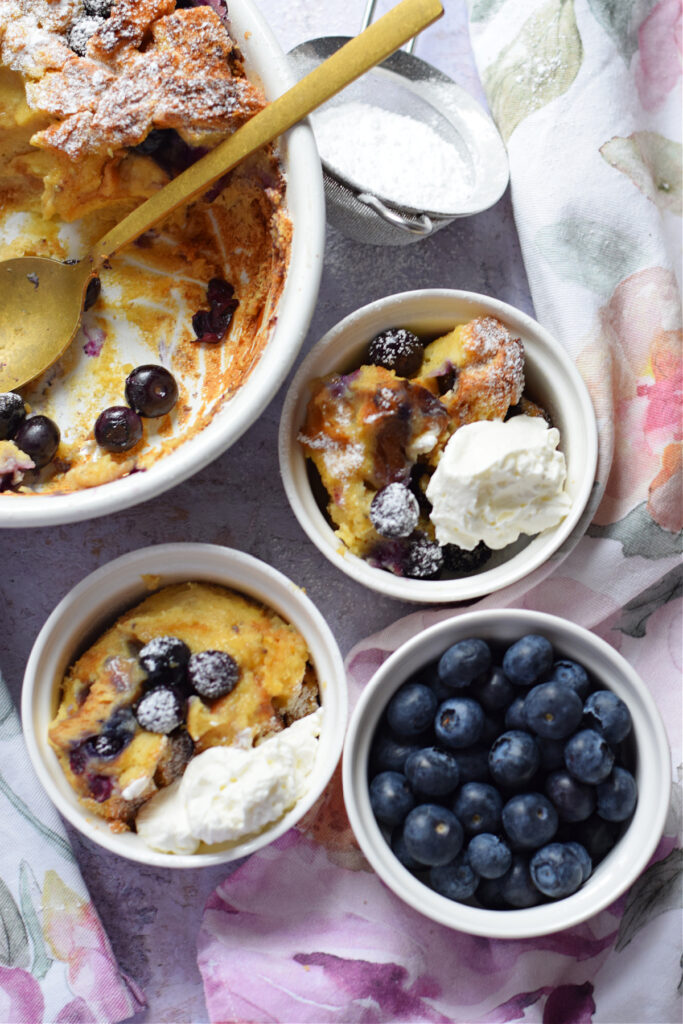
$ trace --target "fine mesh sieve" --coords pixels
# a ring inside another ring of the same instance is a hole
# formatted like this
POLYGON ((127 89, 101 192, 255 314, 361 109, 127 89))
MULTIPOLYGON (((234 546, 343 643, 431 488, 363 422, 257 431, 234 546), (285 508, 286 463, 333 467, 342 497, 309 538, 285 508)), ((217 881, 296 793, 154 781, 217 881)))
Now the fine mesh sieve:
MULTIPOLYGON (((506 151, 495 125, 478 103, 449 77, 410 52, 400 50, 319 109, 324 111, 353 101, 406 116, 427 125, 443 140, 456 150, 466 176, 467 191, 457 209, 437 211, 398 203, 389 196, 367 187, 367 182, 352 180, 321 155, 328 222, 352 239, 374 245, 406 245, 431 235, 457 218, 468 216, 489 208, 501 197, 507 185, 509 175, 506 151)), ((349 37, 323 37, 300 44, 289 54, 297 77, 301 77, 341 47, 349 37)), ((429 174, 429 154, 406 153, 406 159, 424 161, 425 174, 429 174)), ((368 0, 363 27, 371 21, 377 0, 368 0)), ((311 120, 315 132, 315 114, 311 120)))

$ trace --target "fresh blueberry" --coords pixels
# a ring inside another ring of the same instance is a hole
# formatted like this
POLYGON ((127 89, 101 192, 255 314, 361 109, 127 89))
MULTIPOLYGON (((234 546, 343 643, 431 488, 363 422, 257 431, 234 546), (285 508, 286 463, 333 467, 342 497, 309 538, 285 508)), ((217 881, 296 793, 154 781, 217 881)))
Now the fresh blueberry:
POLYGON ((152 418, 159 417, 169 412, 177 402, 178 394, 178 387, 174 377, 165 367, 153 364, 144 364, 131 371, 125 381, 125 396, 128 403, 133 410, 143 417, 152 418))
POLYGON ((392 828, 401 824, 415 805, 415 799, 407 779, 401 772, 386 771, 378 774, 371 781, 369 790, 371 807, 377 820, 392 828))
POLYGON ((454 574, 463 575, 474 573, 484 565, 492 557, 492 551, 483 541, 481 541, 471 550, 464 549, 454 544, 443 545, 445 567, 454 574))
POLYGON ((422 684, 408 682, 399 688, 387 705, 387 720, 390 727, 397 736, 404 737, 414 737, 425 731, 431 724, 437 708, 437 698, 430 688, 422 684))
POLYGON ((526 849, 537 848, 549 842, 554 836, 558 826, 558 814, 551 802, 543 794, 531 792, 518 794, 510 798, 504 806, 502 812, 502 820, 505 831, 515 847, 526 849))
POLYGON ((419 531, 415 531, 407 541, 402 566, 404 575, 410 578, 421 579, 427 579, 432 578, 440 572, 443 566, 443 550, 436 542, 431 540, 427 535, 419 531))
POLYGON ((486 909, 499 910, 505 910, 509 908, 503 897, 501 886, 503 876, 494 879, 482 877, 476 893, 476 897, 479 903, 486 909))
POLYGON ((590 728, 602 734, 609 744, 614 745, 618 744, 628 736, 632 728, 632 719, 628 708, 624 701, 611 691, 607 690, 600 690, 592 692, 584 704, 585 724, 590 728))
POLYGON ((528 857, 518 853, 513 855, 511 867, 508 871, 498 882, 502 899, 507 906, 517 909, 532 907, 541 902, 542 897, 533 882, 530 874, 528 857))
POLYGON ((446 864, 431 867, 429 873, 429 884, 437 892, 451 900, 459 901, 468 900, 474 895, 479 883, 479 876, 473 868, 469 860, 466 852, 460 852, 453 860, 446 864))
POLYGON ((507 708, 504 719, 506 728, 510 730, 526 730, 526 720, 524 712, 524 696, 519 696, 514 699, 507 708))
POLYGON ((503 659, 503 669, 507 677, 516 685, 531 686, 548 673, 553 663, 554 655, 552 645, 545 637, 535 634, 528 634, 519 639, 506 650, 503 659))
POLYGON ((546 777, 545 792, 557 810, 561 820, 569 822, 577 822, 586 820, 594 812, 596 804, 594 788, 576 780, 567 770, 558 770, 552 772, 546 777))
POLYGON ((530 733, 520 730, 510 730, 501 734, 491 747, 489 754, 489 770, 494 781, 499 785, 511 788, 521 787, 532 779, 540 765, 540 751, 534 738, 530 733))
POLYGON ((390 732, 381 732, 373 741, 370 756, 371 769, 373 774, 387 770, 403 772, 408 755, 420 749, 420 743, 395 737, 390 732))
POLYGON ((8 392, 6 393, 0 393, 0 440, 5 440, 13 438, 16 432, 26 416, 26 412, 23 400, 20 395, 14 392, 8 392))
POLYGON ((484 709, 491 714, 501 713, 507 709, 515 699, 515 689, 499 666, 493 666, 490 672, 473 681, 472 688, 472 696, 479 701, 484 709))
POLYGON ((462 825, 465 832, 469 834, 475 834, 497 831, 500 827, 503 802, 501 795, 494 787, 487 783, 481 782, 469 782, 462 785, 456 795, 452 808, 462 825))
POLYGON ((531 858, 529 868, 532 881, 539 891, 550 898, 557 899, 568 896, 577 891, 583 881, 583 864, 572 848, 564 844, 555 842, 547 845, 536 851, 531 858))
POLYGON ((594 815, 584 821, 565 826, 562 837, 566 841, 575 841, 585 847, 592 861, 593 865, 597 865, 615 846, 621 832, 621 826, 617 823, 609 822, 595 815, 594 815))
POLYGON ((635 808, 637 800, 637 785, 633 776, 628 770, 616 765, 606 780, 597 785, 596 789, 597 797, 597 812, 600 817, 611 822, 621 822, 630 817, 635 808))
POLYGON ((383 537, 392 538, 407 537, 411 535, 417 526, 420 512, 417 498, 405 485, 399 482, 394 482, 379 490, 374 496, 370 505, 369 516, 376 531, 383 537))
POLYGON ((584 701, 590 689, 590 681, 586 671, 580 664, 568 659, 564 659, 555 662, 552 668, 550 678, 558 682, 575 690, 583 701, 584 701))
POLYGON ((573 851, 580 863, 582 870, 582 881, 586 881, 592 872, 592 861, 588 852, 584 846, 577 842, 573 841, 569 841, 565 845, 573 851))
POLYGON ((535 685, 526 696, 524 706, 524 713, 527 725, 537 735, 551 739, 563 739, 571 735, 580 723, 583 713, 583 705, 581 699, 573 689, 555 681, 535 685))
POLYGON ((486 781, 490 778, 488 764, 488 749, 480 744, 465 748, 453 750, 452 754, 458 766, 461 784, 474 781, 486 781))
POLYGON ((497 835, 491 833, 483 832, 474 836, 470 841, 467 850, 469 861, 474 871, 483 878, 490 879, 501 878, 509 869, 512 862, 512 854, 508 845, 497 835))
POLYGON ((406 847, 411 856, 424 865, 433 866, 445 864, 452 860, 462 848, 463 834, 462 826, 453 812, 444 807, 434 804, 428 803, 419 805, 411 810, 405 819, 403 832, 406 847))
POLYGON ((106 450, 113 452, 120 452, 129 450, 139 443, 143 435, 142 421, 137 413, 127 406, 111 406, 102 411, 95 422, 94 433, 96 442, 106 450))
POLYGON ((41 468, 47 465, 55 456, 60 442, 60 430, 56 423, 48 417, 43 415, 35 415, 23 420, 15 432, 14 437, 14 442, 34 463, 36 468, 41 468))
POLYGON ((166 635, 155 637, 142 647, 138 655, 138 659, 148 678, 149 684, 163 683, 167 685, 179 684, 184 676, 191 653, 189 647, 180 639, 174 636, 166 635))
POLYGON ((424 865, 411 856, 406 847, 403 834, 403 830, 400 826, 392 831, 391 841, 390 843, 392 851, 402 865, 412 872, 416 872, 424 869, 424 865))
POLYGON ((459 772, 457 762, 451 752, 442 750, 432 746, 409 754, 405 762, 404 772, 414 792, 422 796, 438 799, 451 793, 457 788, 459 780, 459 772))
POLYGON ((416 375, 421 367, 424 349, 422 343, 416 335, 404 328, 392 328, 382 332, 371 340, 368 352, 368 360, 370 364, 381 366, 388 370, 392 370, 400 377, 412 377, 416 375))
POLYGON ((434 728, 438 740, 447 747, 456 749, 469 747, 479 741, 484 725, 484 713, 480 705, 471 698, 454 696, 441 703, 438 708, 434 721, 434 728))
POLYGON ((457 642, 447 649, 441 657, 438 664, 438 674, 442 682, 453 688, 461 688, 469 686, 477 677, 490 670, 491 662, 491 651, 487 643, 479 638, 469 638, 457 642))
POLYGON ((574 734, 567 742, 565 746, 565 764, 569 772, 580 781, 589 784, 597 784, 604 781, 609 775, 612 770, 615 758, 613 752, 602 735, 594 730, 590 729, 584 729, 574 734))
POLYGON ((241 673, 239 665, 229 653, 217 650, 205 650, 191 655, 188 663, 187 674, 188 682, 195 692, 209 700, 214 700, 227 695, 233 690, 239 681, 241 673))
POLYGON ((185 702, 174 688, 159 686, 153 688, 145 693, 138 703, 135 712, 136 717, 141 727, 150 732, 162 734, 168 734, 182 724, 185 719, 185 702))

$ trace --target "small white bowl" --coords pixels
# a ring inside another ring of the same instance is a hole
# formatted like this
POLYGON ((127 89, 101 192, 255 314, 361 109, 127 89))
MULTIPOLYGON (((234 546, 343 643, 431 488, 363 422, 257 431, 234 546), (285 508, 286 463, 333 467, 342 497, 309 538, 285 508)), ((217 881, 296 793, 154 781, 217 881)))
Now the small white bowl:
POLYGON ((22 693, 22 723, 29 755, 40 782, 61 814, 89 839, 112 852, 138 862, 159 867, 192 868, 228 862, 251 853, 268 844, 296 824, 322 793, 340 759, 347 716, 346 676, 339 648, 323 617, 300 587, 264 562, 238 551, 209 544, 186 543, 154 546, 133 551, 99 568, 69 592, 54 610, 38 635, 27 664, 22 693), (317 757, 308 791, 291 810, 257 836, 230 847, 186 856, 154 852, 133 832, 113 833, 105 820, 82 808, 47 740, 48 728, 56 712, 61 682, 70 663, 126 609, 133 606, 160 586, 189 580, 210 582, 234 589, 270 607, 300 631, 306 641, 319 681, 322 705, 325 710, 317 757))
MULTIPOLYGON (((257 366, 237 392, 219 410, 208 425, 148 469, 102 485, 64 494, 12 494, 0 498, 0 528, 40 527, 85 520, 133 506, 161 494, 205 467, 238 440, 260 415, 285 380, 305 337, 316 303, 323 263, 325 232, 325 205, 321 167, 313 135, 308 122, 302 122, 286 133, 278 143, 287 181, 286 204, 292 223, 291 253, 282 294, 264 329, 268 337, 257 366)), ((254 0, 231 0, 229 7, 229 30, 243 53, 248 76, 262 88, 267 99, 274 99, 296 82, 290 63, 254 0)), ((65 398, 63 409, 66 424, 73 410, 65 398)))
POLYGON ((526 610, 489 610, 468 613, 437 623, 402 645, 386 660, 367 685, 350 719, 343 759, 343 783, 346 808, 353 831, 367 859, 386 885, 412 908, 439 923, 467 933, 495 938, 526 938, 548 934, 577 925, 611 904, 634 882, 648 862, 662 834, 670 800, 671 782, 670 753, 663 723, 648 689, 628 663, 607 643, 587 630, 559 617, 526 610), (582 664, 593 678, 616 693, 627 705, 632 715, 639 803, 623 835, 576 894, 525 910, 489 910, 451 901, 423 884, 400 863, 385 840, 371 810, 367 774, 370 745, 381 715, 394 692, 418 669, 439 657, 451 644, 473 635, 495 642, 510 643, 527 633, 540 633, 549 639, 560 657, 568 657, 582 664))
POLYGON ((389 596, 413 602, 442 603, 474 599, 507 586, 532 572, 558 550, 578 525, 593 487, 597 460, 597 429, 593 408, 586 386, 568 354, 552 336, 530 317, 506 303, 477 294, 453 290, 428 289, 387 296, 355 311, 333 327, 314 347, 299 368, 286 397, 279 430, 280 468, 286 494, 300 525, 323 554, 342 571, 364 585, 389 596), (348 372, 363 363, 370 340, 384 329, 403 326, 421 336, 436 337, 457 326, 483 314, 497 317, 522 339, 525 350, 526 391, 548 411, 560 434, 560 446, 567 462, 567 487, 572 506, 563 521, 526 542, 522 540, 492 557, 488 568, 466 577, 436 580, 408 579, 374 567, 347 550, 335 534, 313 492, 304 453, 297 437, 304 421, 313 379, 335 372, 348 372))

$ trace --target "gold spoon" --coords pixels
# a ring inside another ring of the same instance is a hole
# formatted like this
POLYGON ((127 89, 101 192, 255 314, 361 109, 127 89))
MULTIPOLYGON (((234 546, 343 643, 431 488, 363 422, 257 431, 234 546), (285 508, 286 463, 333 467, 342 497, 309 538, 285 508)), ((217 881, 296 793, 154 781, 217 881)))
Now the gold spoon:
POLYGON ((94 245, 78 263, 70 265, 44 257, 22 257, 0 262, 0 392, 17 389, 42 373, 62 355, 78 331, 87 285, 108 258, 180 206, 191 200, 256 150, 280 135, 361 75, 371 69, 443 14, 440 0, 405 0, 353 39, 284 94, 260 111, 218 146, 134 210, 94 245))

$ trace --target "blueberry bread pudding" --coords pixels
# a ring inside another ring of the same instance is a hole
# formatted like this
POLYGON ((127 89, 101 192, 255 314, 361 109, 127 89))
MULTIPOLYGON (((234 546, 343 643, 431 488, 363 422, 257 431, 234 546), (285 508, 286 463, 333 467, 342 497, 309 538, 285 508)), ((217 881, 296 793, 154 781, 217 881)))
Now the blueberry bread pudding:
POLYGON ((486 564, 492 552, 483 541, 466 548, 437 539, 426 489, 452 437, 468 425, 488 421, 504 421, 518 415, 547 419, 545 412, 524 394, 524 346, 499 319, 486 315, 460 325, 437 339, 422 339, 404 327, 384 331, 369 342, 366 359, 361 367, 312 382, 311 395, 298 439, 325 492, 326 514, 346 549, 375 566, 406 577, 427 579, 472 573, 486 564))
POLYGON ((124 614, 77 659, 64 676, 57 713, 49 729, 49 741, 71 786, 86 809, 106 819, 115 832, 133 828, 136 814, 149 798, 181 777, 191 758, 216 745, 250 748, 316 710, 319 705, 318 682, 302 635, 272 610, 247 597, 217 585, 191 582, 164 587, 124 614))
MULTIPOLYGON (((1 436, 0 456, 0 500, 11 500, 16 493, 64 493, 94 486, 146 469, 204 427, 246 380, 262 353, 274 324, 290 254, 291 224, 285 206, 285 179, 276 151, 268 146, 221 179, 202 196, 122 250, 89 288, 81 330, 61 360, 19 394, 31 417, 44 416, 53 424, 27 452, 12 433, 1 436), (167 414, 137 424, 124 449, 101 444, 94 426, 103 410, 124 407, 124 381, 136 365, 161 365, 178 380, 178 400, 167 414)), ((0 0, 0 259, 29 254, 76 262, 115 224, 266 105, 262 93, 247 77, 242 53, 230 35, 225 0, 42 0, 0 0)))

